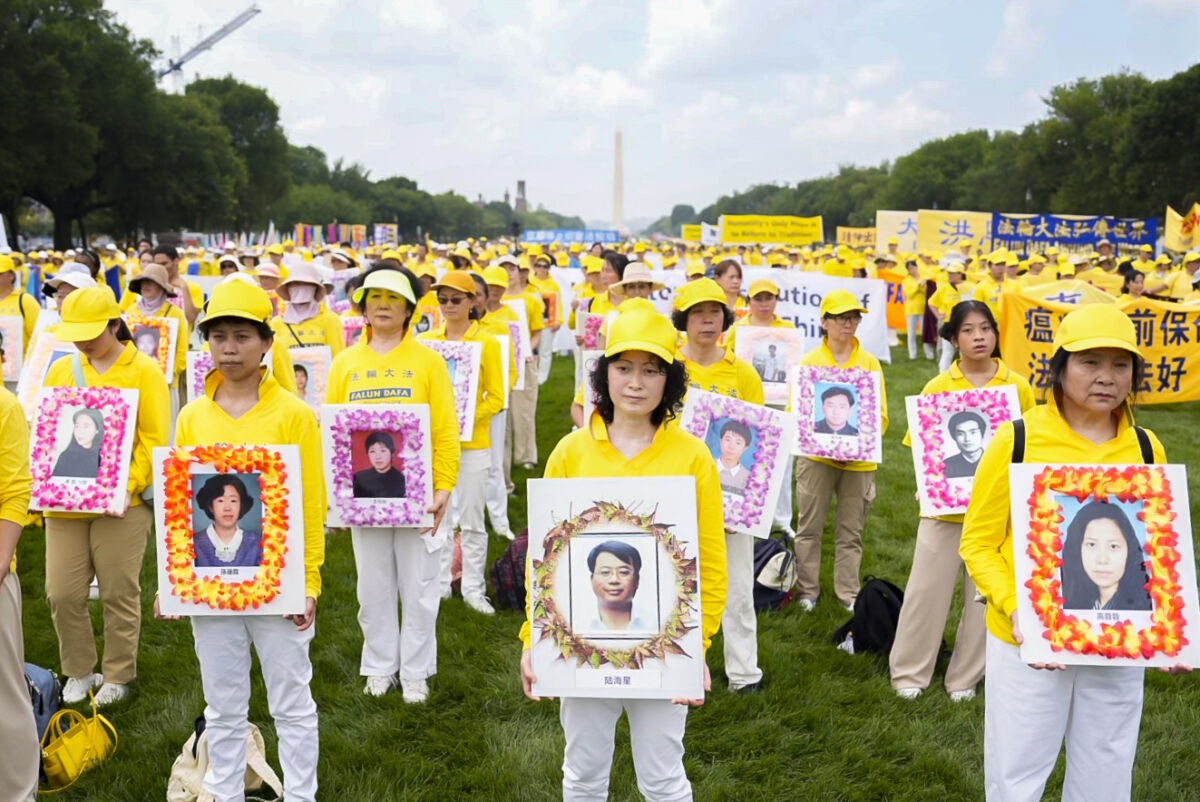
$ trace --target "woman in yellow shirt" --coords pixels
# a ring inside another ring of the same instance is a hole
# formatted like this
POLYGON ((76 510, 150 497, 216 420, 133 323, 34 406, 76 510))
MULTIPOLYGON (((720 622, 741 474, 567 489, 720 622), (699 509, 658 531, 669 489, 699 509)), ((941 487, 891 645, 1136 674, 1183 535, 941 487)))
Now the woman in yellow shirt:
MULTIPOLYGON (((810 612, 815 606, 820 590, 821 541, 830 502, 836 494, 837 504, 834 521, 835 543, 834 589, 839 602, 850 610, 858 593, 863 531, 870 504, 875 496, 876 463, 858 461, 842 462, 821 458, 802 457, 795 461, 796 503, 799 512, 796 543, 799 607, 810 612)), ((801 365, 862 369, 878 373, 881 415, 881 436, 886 432, 888 421, 886 394, 881 366, 873 355, 861 349, 855 334, 866 310, 847 290, 833 290, 824 297, 820 309, 825 336, 821 345, 801 358, 801 365)))
POLYGON ((191 621, 205 697, 209 763, 203 786, 218 799, 239 799, 244 792, 252 646, 258 656, 279 740, 279 756, 284 776, 284 795, 290 799, 314 800, 317 791, 318 719, 310 687, 312 668, 309 655, 324 557, 325 482, 319 427, 310 407, 280 385, 261 363, 272 345, 272 305, 264 290, 243 282, 224 282, 216 286, 198 328, 210 347, 217 368, 208 374, 204 395, 183 407, 176 425, 175 441, 178 446, 225 444, 248 445, 294 445, 299 448, 303 497, 291 501, 303 505, 306 602, 304 613, 282 617, 273 615, 193 616, 191 621))
MULTIPOLYGON (((418 337, 418 341, 456 341, 481 343, 478 388, 471 441, 460 443, 461 456, 456 486, 451 499, 452 513, 461 528, 462 573, 461 588, 464 602, 474 610, 487 616, 495 611, 486 597, 485 567, 487 555, 487 531, 485 525, 485 495, 490 459, 490 425, 492 418, 501 413, 504 392, 500 348, 494 335, 483 329, 475 319, 473 305, 476 289, 472 276, 465 271, 449 271, 440 282, 433 285, 442 315, 443 325, 418 337)), ((443 599, 449 595, 452 548, 442 549, 440 589, 443 599)), ((438 537, 452 538, 452 520, 443 519, 443 530, 438 537)))
MULTIPOLYGON (((892 688, 903 698, 915 698, 930 685, 956 583, 963 567, 957 551, 962 532, 962 514, 920 519, 913 558, 893 647, 889 657, 892 688)), ((1027 379, 1011 370, 1000 358, 997 324, 987 303, 973 300, 956 304, 939 334, 962 354, 948 370, 928 381, 921 394, 932 394, 983 387, 1015 386, 1022 414, 1036 404, 1027 379)), ((984 672, 985 625, 983 607, 975 602, 975 588, 969 576, 963 575, 963 605, 952 656, 943 681, 952 701, 970 700, 984 672)), ((987 432, 974 417, 961 425, 975 431, 981 449, 987 432)), ((910 445, 911 432, 905 436, 905 445, 910 445)))
MULTIPOLYGON (((696 484, 703 644, 706 651, 720 624, 726 596, 726 562, 721 493, 714 460, 702 441, 669 422, 678 414, 687 386, 686 370, 674 356, 675 332, 668 320, 651 309, 637 309, 620 314, 613 324, 604 356, 596 364, 592 381, 597 390, 598 404, 586 426, 563 437, 547 461, 544 478, 659 476, 694 476, 696 484)), ((683 767, 683 739, 688 706, 702 704, 701 700, 656 700, 563 698, 559 717, 564 731, 563 794, 566 799, 607 799, 616 723, 623 710, 629 719, 638 785, 646 799, 691 799, 691 787, 683 767)), ((525 694, 534 700, 529 620, 522 625, 521 676, 525 694)), ((709 674, 705 666, 705 690, 711 689, 709 674)))
MULTIPOLYGON (((1018 585, 1013 566, 1014 540, 1010 510, 1009 467, 1013 460, 1016 435, 1012 423, 1000 425, 980 463, 963 526, 960 553, 976 587, 987 601, 985 744, 985 782, 989 799, 1039 800, 1065 739, 1067 747, 1063 800, 1129 800, 1142 706, 1144 669, 1138 667, 1031 665, 1022 663, 1018 647, 1024 637, 1017 616, 1018 585)), ((1086 304, 1064 316, 1055 334, 1047 404, 1030 409, 1023 419, 1023 460, 1028 463, 1136 464, 1145 461, 1130 406, 1144 369, 1133 322, 1112 304, 1086 304)), ((1167 461, 1162 445, 1153 434, 1143 430, 1156 464, 1167 461)))
MULTIPOLYGON (((507 412, 503 409, 493 416, 489 423, 489 463, 485 494, 487 515, 496 534, 508 540, 514 540, 508 516, 508 490, 503 482, 504 470, 505 435, 507 422, 507 412)), ((498 342, 508 342, 508 392, 511 393, 517 379, 517 367, 511 334, 505 318, 488 313, 489 285, 479 273, 471 271, 466 274, 474 281, 475 291, 472 301, 475 318, 483 330, 493 335, 498 342)), ((501 310, 511 311, 502 305, 501 310)))
MULTIPOLYGON (((734 317, 726 302, 727 294, 714 280, 703 278, 681 287, 672 320, 674 328, 687 333, 687 340, 676 356, 684 363, 691 387, 761 405, 765 402, 761 379, 752 366, 721 347, 718 342, 722 332, 730 326, 734 317)), ((757 619, 753 602, 754 570, 754 537, 743 533, 725 532, 728 581, 728 592, 723 621, 725 668, 730 690, 741 694, 759 691, 763 675, 757 660, 757 619)))
MULTIPOLYGON (((909 360, 916 360, 918 356, 918 347, 921 343, 926 302, 927 282, 921 277, 917 261, 909 259, 906 264, 907 274, 901 285, 904 296, 904 310, 907 327, 907 340, 909 360)), ((924 352, 927 359, 933 359, 932 344, 924 344, 924 352)))
POLYGON ((780 291, 776 282, 770 279, 761 278, 752 282, 749 289, 749 312, 746 316, 736 320, 725 333, 723 340, 724 347, 731 353, 735 352, 737 334, 740 328, 751 327, 796 328, 792 322, 781 318, 775 314, 780 291))
MULTIPOLYGON (((23 335, 22 354, 28 351, 40 308, 36 299, 21 289, 18 285, 19 275, 12 257, 6 254, 0 254, 0 316, 21 317, 23 335)), ((10 343, 6 347, 13 347, 10 343)))
POLYGON ((366 679, 365 694, 381 696, 394 686, 397 670, 405 702, 418 703, 428 699, 427 678, 436 673, 436 619, 440 601, 438 578, 445 539, 436 536, 457 476, 460 456, 459 431, 454 394, 446 364, 440 356, 406 335, 420 294, 419 283, 410 271, 393 262, 375 265, 364 274, 362 285, 354 293, 353 300, 363 311, 367 326, 360 341, 340 352, 331 365, 325 401, 329 404, 403 403, 427 404, 430 410, 434 527, 427 530, 403 527, 350 527, 357 571, 358 621, 365 637, 359 671, 366 679), (403 602, 403 629, 397 615, 397 596, 403 602))
POLYGON ((170 285, 165 267, 150 262, 139 274, 128 282, 129 293, 137 299, 125 309, 127 320, 134 325, 140 320, 157 317, 177 320, 177 337, 174 359, 174 377, 168 377, 168 383, 175 385, 176 391, 171 393, 172 417, 177 414, 179 408, 186 399, 186 388, 179 378, 186 374, 188 344, 191 333, 183 310, 167 300, 177 295, 176 290, 170 285))
POLYGON ((740 294, 743 280, 742 268, 738 261, 731 259, 726 259, 719 262, 714 269, 713 278, 720 287, 726 296, 725 304, 734 314, 736 319, 741 319, 750 311, 746 298, 740 294))
MULTIPOLYGON (((941 270, 944 274, 944 281, 939 281, 938 286, 933 295, 928 297, 927 303, 933 310, 939 330, 956 304, 972 296, 975 290, 974 286, 966 280, 965 266, 963 262, 951 256, 942 257, 940 264, 941 270)), ((953 348, 948 341, 938 338, 939 370, 943 371, 948 370, 955 356, 953 348)))
POLYGON ((286 305, 282 313, 273 319, 271 325, 283 348, 328 346, 335 357, 344 347, 344 337, 341 321, 337 314, 325 307, 326 289, 317 268, 310 263, 305 262, 290 268, 289 278, 278 286, 276 293, 286 305))
POLYGON ((63 673, 68 678, 64 686, 64 701, 71 705, 86 699, 91 688, 101 686, 95 698, 98 705, 111 704, 128 696, 130 683, 135 677, 141 618, 140 573, 152 519, 151 507, 142 502, 142 492, 152 484, 152 448, 167 445, 169 436, 169 407, 167 383, 156 362, 135 349, 110 288, 103 286, 77 290, 66 297, 55 335, 61 341, 74 343, 80 357, 66 357, 53 363, 43 384, 48 387, 74 385, 77 365, 87 386, 108 386, 139 391, 124 509, 120 514, 105 515, 46 512, 46 592, 58 641, 63 673), (104 654, 101 674, 93 673, 98 659, 87 601, 92 576, 98 579, 104 615, 104 654))

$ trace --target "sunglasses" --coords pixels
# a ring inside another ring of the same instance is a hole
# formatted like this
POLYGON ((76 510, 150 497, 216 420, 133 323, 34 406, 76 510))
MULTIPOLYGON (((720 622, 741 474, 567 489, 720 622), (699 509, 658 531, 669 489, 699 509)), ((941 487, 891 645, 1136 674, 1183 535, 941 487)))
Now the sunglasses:
POLYGON ((467 296, 463 295, 452 297, 438 296, 437 301, 439 305, 444 305, 455 306, 459 305, 467 300, 467 296))

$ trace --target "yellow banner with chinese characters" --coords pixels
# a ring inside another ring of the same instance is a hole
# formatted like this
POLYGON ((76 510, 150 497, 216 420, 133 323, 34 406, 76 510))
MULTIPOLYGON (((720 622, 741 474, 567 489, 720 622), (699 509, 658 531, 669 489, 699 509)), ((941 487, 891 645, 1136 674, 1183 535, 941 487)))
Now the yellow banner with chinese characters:
POLYGON ((1196 248, 1200 248, 1200 203, 1195 203, 1189 212, 1185 215, 1181 215, 1168 205, 1166 211, 1164 233, 1164 247, 1172 251, 1183 252, 1196 248))
POLYGON ((934 251, 942 253, 955 249, 965 240, 972 242, 975 246, 990 250, 992 236, 991 227, 993 214, 985 212, 928 210, 922 209, 917 211, 917 247, 919 251, 934 251))
MULTIPOLYGON (((1137 390, 1137 404, 1176 403, 1200 399, 1200 349, 1196 346, 1200 331, 1200 307, 1147 300, 1125 301, 1120 306, 1135 324, 1140 348, 1146 363, 1145 377, 1137 390)), ((1053 335, 1063 317, 1075 308, 1075 304, 1040 299, 1027 293, 1006 292, 1002 295, 1000 312, 1001 330, 1000 347, 1006 364, 1027 377, 1039 398, 1049 385, 1053 335)))
POLYGON ((861 247, 874 248, 876 241, 876 228, 862 228, 837 226, 837 244, 854 247, 861 247))
POLYGON ((681 238, 687 242, 701 242, 702 234, 702 226, 699 224, 690 225, 686 224, 681 226, 681 238))
POLYGON ((822 216, 806 217, 759 215, 722 215, 719 220, 723 244, 767 244, 806 245, 823 240, 822 216))

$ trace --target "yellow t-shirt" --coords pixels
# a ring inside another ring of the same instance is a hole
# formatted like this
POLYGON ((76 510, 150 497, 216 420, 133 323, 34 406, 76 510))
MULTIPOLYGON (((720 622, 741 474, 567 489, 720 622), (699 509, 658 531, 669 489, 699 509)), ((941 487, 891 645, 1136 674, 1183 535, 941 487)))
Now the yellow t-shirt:
MULTIPOLYGON (((490 447, 490 437, 489 424, 492 416, 500 412, 503 406, 504 389, 500 349, 494 334, 482 328, 478 322, 473 322, 468 328, 461 341, 481 343, 481 358, 478 387, 474 416, 474 424, 471 441, 460 444, 462 450, 486 449, 490 447)), ((418 342, 431 340, 446 341, 446 327, 444 325, 418 336, 418 342)))
MULTIPOLYGON (((822 339, 822 344, 802 357, 799 364, 806 366, 833 367, 845 369, 852 368, 876 372, 879 376, 879 398, 881 418, 880 433, 881 437, 886 433, 889 421, 884 377, 879 361, 875 356, 861 348, 858 339, 854 338, 851 354, 845 362, 839 363, 835 360, 826 340, 822 339)), ((829 459, 812 457, 807 458, 826 465, 852 471, 872 471, 877 469, 877 463, 862 461, 850 461, 840 465, 829 459)), ((792 411, 790 399, 787 411, 792 411)))
MULTIPOLYGON (((722 497, 715 461, 702 441, 677 426, 661 426, 650 445, 632 459, 628 459, 609 442, 606 425, 598 413, 594 413, 585 426, 564 436, 555 447, 546 464, 544 478, 659 476, 693 476, 696 484, 698 539, 703 644, 706 651, 719 626, 725 605, 727 588, 727 568, 722 497)), ((529 619, 522 626, 519 636, 527 649, 532 645, 529 619)))
POLYGON ((23 353, 27 353, 30 346, 33 333, 40 310, 38 303, 31 295, 22 291, 19 286, 15 286, 8 296, 0 301, 0 316, 22 317, 23 331, 23 353))
POLYGON ((561 307, 562 299, 560 287, 551 276, 543 280, 534 275, 529 278, 529 286, 535 289, 540 295, 543 302, 543 324, 548 327, 553 327, 561 324, 561 307))
POLYGON ((989 275, 985 275, 976 286, 971 296, 975 300, 981 301, 987 304, 994 315, 998 317, 1000 298, 1003 292, 1014 288, 1007 279, 995 280, 989 275))
POLYGON ((369 331, 365 331, 362 339, 356 344, 345 349, 334 358, 329 372, 325 402, 332 404, 365 403, 397 403, 428 404, 430 411, 434 490, 452 490, 456 483, 460 457, 459 432, 454 394, 446 364, 441 356, 409 337, 385 354, 378 353, 369 345, 369 331))
MULTIPOLYGON (((1014 645, 1011 616, 1017 605, 1010 506, 1009 469, 1013 455, 1014 431, 1011 422, 999 425, 977 468, 969 507, 965 516, 959 550, 967 570, 978 590, 987 600, 987 627, 993 635, 1014 645)), ((1097 444, 1074 432, 1066 422, 1051 395, 1046 404, 1032 408, 1025 415, 1025 463, 1141 464, 1142 458, 1129 407, 1121 410, 1116 438, 1097 444)), ((1167 462, 1163 446, 1153 433, 1148 432, 1156 465, 1167 462)))
POLYGON ((544 304, 540 292, 530 285, 525 288, 521 293, 507 294, 503 297, 503 301, 523 300, 525 304, 527 323, 531 335, 545 327, 543 318, 544 304))
POLYGON ((320 431, 315 414, 307 404, 285 389, 263 369, 257 404, 238 418, 233 418, 214 401, 214 394, 224 381, 220 371, 213 371, 207 378, 204 396, 185 405, 180 411, 175 430, 175 443, 180 446, 196 446, 220 444, 239 445, 295 445, 299 447, 303 494, 304 548, 306 595, 317 598, 321 592, 320 570, 324 561, 325 547, 324 527, 326 508, 326 492, 320 431))
POLYGON ((749 363, 736 357, 732 352, 725 351, 721 359, 709 366, 702 366, 687 359, 680 352, 676 357, 682 360, 688 374, 688 386, 760 405, 764 403, 764 394, 761 379, 749 363))
POLYGON ((925 280, 910 276, 905 276, 901 283, 904 300, 904 315, 921 315, 925 312, 927 287, 925 280))
MULTIPOLYGON (((165 377, 154 360, 139 352, 132 343, 126 342, 115 363, 103 374, 98 374, 86 355, 80 354, 83 377, 88 386, 133 389, 138 391, 138 401, 127 490, 132 496, 131 507, 142 504, 141 494, 152 482, 152 448, 168 445, 170 430, 170 411, 169 392, 165 377)), ((74 386, 73 354, 56 361, 50 366, 44 383, 45 387, 74 386)), ((59 512, 45 512, 46 517, 98 517, 94 515, 59 512)))
MULTIPOLYGON (((27 521, 32 482, 29 461, 29 432, 24 413, 15 395, 0 385, 0 468, 0 519, 14 522, 23 527, 27 521)), ((15 552, 10 565, 10 572, 16 570, 17 562, 15 552)))
POLYGON ((276 340, 286 348, 299 347, 330 346, 332 356, 336 356, 345 346, 344 336, 341 321, 338 315, 322 306, 321 311, 313 317, 300 323, 285 323, 280 315, 272 319, 271 326, 275 334, 276 340))

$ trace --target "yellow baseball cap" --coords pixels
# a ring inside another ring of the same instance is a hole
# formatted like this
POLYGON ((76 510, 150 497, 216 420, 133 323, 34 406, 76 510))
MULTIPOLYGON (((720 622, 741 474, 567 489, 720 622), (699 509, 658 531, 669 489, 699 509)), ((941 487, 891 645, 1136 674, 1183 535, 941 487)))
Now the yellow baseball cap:
POLYGON ((1186 253, 1182 260, 1182 264, 1186 264, 1195 261, 1200 261, 1200 251, 1190 251, 1186 253))
POLYGON ((54 333, 59 340, 66 342, 79 342, 93 340, 100 336, 112 320, 121 318, 121 311, 111 290, 105 285, 78 289, 66 297, 61 310, 61 321, 57 326, 54 333))
POLYGON ((268 247, 266 252, 269 254, 280 255, 284 255, 284 246, 279 244, 275 244, 268 247))
POLYGON ((441 288, 453 289, 469 295, 475 295, 477 291, 475 282, 470 272, 459 270, 457 271, 448 271, 442 279, 433 285, 432 289, 435 291, 441 288))
POLYGON ((833 315, 838 315, 853 311, 857 311, 864 314, 868 311, 849 291, 842 289, 835 289, 823 298, 820 308, 820 313, 822 317, 833 315))
POLYGON ((748 296, 752 298, 761 293, 766 292, 778 297, 780 293, 778 286, 775 282, 769 279, 761 278, 751 282, 748 292, 748 296))
POLYGON ((768 266, 788 266, 788 260, 785 254, 778 252, 774 252, 768 256, 767 261, 768 266))
POLYGON ((509 276, 507 271, 502 265, 493 265, 484 269, 482 275, 486 283, 490 286, 495 286, 507 289, 509 286, 509 276))
POLYGON ((0 254, 0 274, 11 272, 15 272, 16 266, 14 260, 10 255, 4 254, 0 254))
POLYGON ((701 262, 689 262, 686 271, 686 276, 689 277, 700 275, 704 275, 706 271, 706 266, 701 262))
POLYGON ((1153 253, 1154 249, 1151 245, 1145 244, 1139 247, 1139 252, 1146 253, 1153 253))
POLYGON ((594 274, 602 272, 603 268, 603 258, 589 255, 581 260, 585 274, 594 274))
POLYGON ((261 287, 234 274, 216 285, 205 308, 205 316, 197 325, 202 335, 207 335, 208 328, 220 318, 236 318, 264 324, 268 324, 273 314, 273 308, 267 293, 261 287))
POLYGON ((1093 303, 1081 305, 1066 315, 1060 323, 1053 339, 1053 351, 1063 349, 1073 352, 1104 348, 1118 348, 1141 356, 1134 324, 1125 313, 1112 304, 1093 303))
POLYGON ((668 363, 673 363, 677 332, 668 319, 656 311, 651 303, 642 299, 632 299, 643 303, 635 304, 618 314, 609 327, 605 356, 610 357, 628 351, 644 351, 659 357, 668 363))
POLYGON ((676 293, 675 308, 685 312, 697 304, 707 302, 714 302, 727 306, 727 299, 724 290, 712 278, 702 278, 680 286, 676 293))

